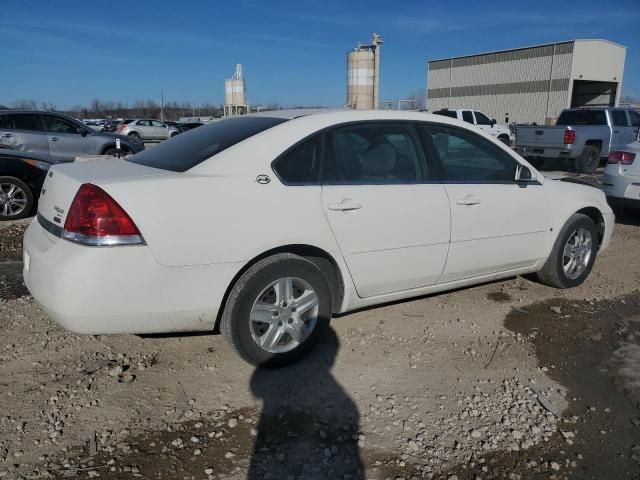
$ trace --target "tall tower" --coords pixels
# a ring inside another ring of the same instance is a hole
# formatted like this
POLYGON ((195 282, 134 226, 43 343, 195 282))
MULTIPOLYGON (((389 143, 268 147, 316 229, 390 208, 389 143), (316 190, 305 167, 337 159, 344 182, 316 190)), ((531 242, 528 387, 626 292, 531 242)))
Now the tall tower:
POLYGON ((248 106, 246 100, 246 95, 245 82, 243 77, 242 66, 241 64, 237 64, 235 73, 231 78, 225 80, 225 92, 224 117, 247 114, 248 110, 248 106))
POLYGON ((378 109, 379 105, 379 86, 380 46, 383 42, 382 38, 379 34, 373 33, 371 45, 364 45, 359 43, 347 56, 347 107, 357 109, 378 109))

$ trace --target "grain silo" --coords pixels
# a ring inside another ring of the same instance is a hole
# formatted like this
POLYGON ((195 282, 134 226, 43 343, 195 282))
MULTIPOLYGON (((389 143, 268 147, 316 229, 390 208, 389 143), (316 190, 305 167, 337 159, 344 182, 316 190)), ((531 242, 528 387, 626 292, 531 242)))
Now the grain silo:
POLYGON ((246 95, 245 82, 243 76, 241 64, 237 64, 235 73, 231 78, 225 80, 225 93, 224 116, 232 116, 246 114, 248 111, 248 106, 246 100, 246 95))
POLYGON ((380 45, 384 42, 379 34, 374 33, 371 44, 367 45, 358 44, 347 56, 347 107, 355 109, 377 109, 379 102, 379 79, 380 45))

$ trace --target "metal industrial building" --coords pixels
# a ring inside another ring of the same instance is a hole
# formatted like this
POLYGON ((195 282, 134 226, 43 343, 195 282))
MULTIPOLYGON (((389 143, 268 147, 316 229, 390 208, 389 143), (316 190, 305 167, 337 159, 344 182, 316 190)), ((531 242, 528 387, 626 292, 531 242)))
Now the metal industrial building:
POLYGON ((563 108, 602 105, 610 106, 617 105, 619 100, 623 75, 626 47, 606 40, 574 40, 565 42, 429 61, 427 79, 427 108, 432 111, 444 108, 471 108, 480 110, 500 122, 521 122, 552 123, 563 108))

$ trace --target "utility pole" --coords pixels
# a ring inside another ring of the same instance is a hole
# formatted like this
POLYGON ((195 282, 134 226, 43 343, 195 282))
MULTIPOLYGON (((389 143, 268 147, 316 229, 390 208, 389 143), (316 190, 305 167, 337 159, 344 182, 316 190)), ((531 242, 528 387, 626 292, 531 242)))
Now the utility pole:
POLYGON ((160 111, 161 117, 161 121, 164 122, 164 93, 162 89, 161 91, 161 113, 160 111))

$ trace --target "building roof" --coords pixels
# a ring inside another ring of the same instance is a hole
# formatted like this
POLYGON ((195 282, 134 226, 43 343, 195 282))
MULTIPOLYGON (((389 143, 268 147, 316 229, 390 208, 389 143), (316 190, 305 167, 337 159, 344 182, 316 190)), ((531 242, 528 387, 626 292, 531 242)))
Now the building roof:
POLYGON ((611 44, 625 49, 628 48, 624 46, 606 39, 575 39, 573 40, 561 41, 527 46, 501 50, 497 50, 473 54, 457 56, 428 60, 428 63, 457 59, 502 53, 541 47, 572 43, 581 42, 593 41, 610 43, 611 44))

